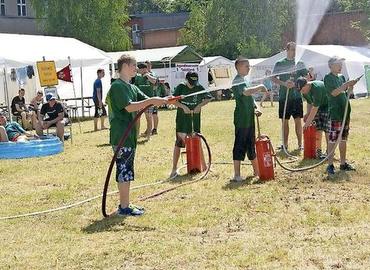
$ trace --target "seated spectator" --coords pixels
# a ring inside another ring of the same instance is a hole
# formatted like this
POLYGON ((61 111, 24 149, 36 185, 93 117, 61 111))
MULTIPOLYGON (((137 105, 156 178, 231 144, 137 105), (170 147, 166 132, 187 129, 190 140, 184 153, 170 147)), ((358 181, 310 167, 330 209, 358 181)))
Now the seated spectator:
POLYGON ((8 122, 5 116, 6 115, 1 114, 0 117, 0 142, 6 142, 10 141, 15 142, 26 141, 30 139, 36 137, 32 134, 27 132, 16 122, 8 122))
POLYGON ((32 113, 32 125, 34 129, 36 129, 36 125, 41 107, 43 99, 43 93, 42 91, 38 91, 36 96, 31 100, 29 107, 29 109, 32 113))
POLYGON ((65 124, 63 119, 64 117, 64 110, 62 104, 56 100, 56 97, 52 94, 47 94, 46 97, 47 103, 43 104, 41 108, 38 120, 37 125, 36 131, 38 135, 43 135, 43 130, 47 129, 51 127, 56 127, 57 135, 61 141, 64 141, 64 126, 65 124), (45 118, 46 114, 49 117, 45 118))
POLYGON ((11 106, 11 110, 13 115, 21 118, 22 120, 22 124, 23 128, 27 129, 31 129, 32 128, 31 121, 31 114, 26 107, 25 102, 25 97, 24 99, 25 94, 25 90, 24 89, 20 89, 19 91, 19 95, 13 98, 11 106))

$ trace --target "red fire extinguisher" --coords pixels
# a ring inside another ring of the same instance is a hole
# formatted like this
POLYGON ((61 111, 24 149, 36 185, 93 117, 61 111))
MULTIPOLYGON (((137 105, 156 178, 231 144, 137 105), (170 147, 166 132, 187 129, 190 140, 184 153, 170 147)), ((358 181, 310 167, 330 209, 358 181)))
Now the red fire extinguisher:
POLYGON ((313 125, 310 126, 304 130, 304 158, 307 159, 315 159, 316 157, 316 127, 313 125))
MULTIPOLYGON (((192 134, 188 134, 185 139, 186 154, 187 162, 187 171, 190 175, 190 173, 202 172, 207 169, 206 168, 204 164, 204 158, 203 151, 201 143, 201 137, 195 133, 193 132, 192 134)), ((191 113, 191 118, 192 132, 193 130, 193 113, 191 113)))
POLYGON ((261 135, 260 131, 259 120, 258 115, 257 118, 258 137, 256 141, 256 150, 259 172, 259 179, 263 181, 272 180, 274 179, 274 163, 271 144, 270 139, 266 136, 261 135))

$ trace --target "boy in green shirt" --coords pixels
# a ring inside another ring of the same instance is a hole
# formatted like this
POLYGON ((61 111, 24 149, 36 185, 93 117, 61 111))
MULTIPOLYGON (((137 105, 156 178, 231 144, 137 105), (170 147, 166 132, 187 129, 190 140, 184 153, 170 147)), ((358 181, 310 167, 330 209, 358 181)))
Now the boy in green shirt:
POLYGON ((245 80, 245 76, 249 74, 250 67, 248 59, 241 57, 236 60, 235 65, 238 75, 234 78, 232 90, 235 98, 236 104, 234 112, 235 139, 234 143, 233 152, 234 176, 232 180, 239 182, 245 180, 241 177, 240 170, 241 163, 245 158, 246 153, 249 160, 251 160, 255 176, 259 175, 258 166, 255 149, 255 124, 254 115, 260 116, 262 113, 258 110, 252 95, 258 92, 262 92, 267 93, 267 88, 263 85, 259 85, 252 88, 250 82, 245 80))
MULTIPOLYGON (((186 135, 196 132, 200 133, 201 117, 201 108, 207 104, 212 100, 212 96, 208 93, 204 93, 202 94, 196 95, 182 99, 176 102, 174 106, 177 106, 176 123, 176 140, 174 148, 173 157, 173 167, 169 178, 173 178, 177 176, 177 164, 180 156, 181 148, 185 148, 185 139, 186 135)), ((174 96, 184 96, 204 90, 203 86, 199 85, 199 77, 197 73, 193 72, 188 72, 186 75, 186 82, 179 84, 175 89, 174 96)))
POLYGON ((316 157, 323 160, 326 156, 322 152, 322 133, 325 133, 327 148, 328 146, 329 119, 328 108, 328 104, 327 91, 325 87, 324 82, 316 80, 312 81, 309 81, 305 78, 301 77, 296 82, 296 88, 300 91, 307 102, 307 112, 304 118, 305 123, 303 127, 304 130, 308 128, 313 122, 317 130, 316 133, 316 157))
POLYGON ((303 104, 301 95, 295 88, 295 81, 300 77, 306 76, 308 72, 303 62, 295 63, 296 44, 290 41, 287 45, 287 57, 275 64, 273 71, 275 75, 272 79, 274 83, 280 85, 279 96, 279 118, 282 119, 282 123, 284 132, 283 137, 283 142, 286 148, 288 147, 289 129, 289 121, 290 117, 293 117, 295 125, 295 129, 298 143, 298 148, 302 150, 302 128, 303 108, 303 104), (284 109, 286 100, 287 102, 285 118, 283 120, 284 109), (287 95, 288 89, 290 94, 287 95))
MULTIPOLYGON (((136 75, 136 59, 128 55, 122 55, 118 61, 118 66, 119 78, 113 82, 107 95, 106 102, 109 111, 110 129, 110 143, 116 152, 117 146, 121 137, 136 114, 136 112, 144 108, 149 105, 159 106, 165 104, 166 100, 162 98, 149 98, 143 93, 136 86, 129 83, 132 78, 136 75)), ((143 208, 135 206, 129 203, 129 198, 130 182, 134 180, 134 159, 137 142, 137 133, 134 127, 131 131, 125 143, 119 150, 116 162, 116 180, 118 184, 120 204, 117 211, 117 215, 142 215, 144 212, 143 208)))
MULTIPOLYGON (((156 83, 157 79, 153 76, 151 74, 148 70, 148 67, 146 63, 140 63, 138 66, 138 73, 135 78, 135 84, 146 96, 150 97, 150 98, 155 96, 154 93, 154 86, 156 83)), ((142 135, 146 137, 149 139, 152 132, 153 122, 153 114, 154 108, 152 105, 145 113, 146 120, 147 122, 147 126, 146 130, 142 135)))
MULTIPOLYGON (((324 83, 327 90, 330 124, 328 152, 329 154, 333 152, 335 144, 339 137, 339 135, 343 125, 344 125, 343 133, 339 144, 340 158, 341 163, 340 170, 347 171, 351 171, 355 170, 351 165, 346 162, 346 158, 347 140, 349 132, 350 115, 351 109, 349 103, 348 111, 343 124, 343 121, 345 109, 349 92, 353 90, 353 86, 359 81, 357 80, 346 81, 343 75, 340 74, 342 69, 342 64, 345 59, 336 56, 329 59, 328 64, 331 72, 325 76, 324 83)), ((335 174, 333 162, 334 154, 329 156, 327 170, 329 177, 335 174)))

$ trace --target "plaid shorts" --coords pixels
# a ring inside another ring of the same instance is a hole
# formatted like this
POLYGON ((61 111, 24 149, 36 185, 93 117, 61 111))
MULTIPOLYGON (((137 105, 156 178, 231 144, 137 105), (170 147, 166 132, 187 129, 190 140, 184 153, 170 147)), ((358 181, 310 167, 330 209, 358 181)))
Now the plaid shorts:
MULTIPOLYGON (((330 123, 329 140, 331 143, 335 143, 338 139, 342 126, 342 121, 337 121, 331 120, 330 123)), ((341 140, 344 141, 346 141, 348 137, 349 131, 349 122, 346 122, 343 132, 341 140)))
POLYGON ((330 128, 329 118, 329 114, 328 111, 321 111, 319 110, 316 114, 314 120, 316 129, 322 131, 327 132, 325 133, 329 132, 330 128))
MULTIPOLYGON (((119 151, 116 162, 116 182, 120 183, 131 182, 129 181, 134 181, 134 165, 135 149, 130 147, 121 147, 119 151)), ((117 147, 113 145, 113 151, 116 151, 117 147)))

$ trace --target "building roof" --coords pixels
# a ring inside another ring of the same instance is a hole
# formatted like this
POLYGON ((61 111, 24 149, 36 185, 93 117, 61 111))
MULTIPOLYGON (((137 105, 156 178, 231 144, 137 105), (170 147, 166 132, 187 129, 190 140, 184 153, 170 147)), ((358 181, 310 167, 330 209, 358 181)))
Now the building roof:
POLYGON ((137 62, 143 62, 147 60, 151 61, 154 66, 159 65, 163 66, 163 62, 180 63, 200 63, 203 59, 201 55, 200 55, 188 46, 184 45, 186 46, 181 46, 161 48, 140 50, 129 51, 113 52, 107 54, 112 58, 113 62, 117 62, 118 58, 123 54, 128 54, 136 58, 137 62))
POLYGON ((180 13, 172 13, 168 14, 164 13, 158 13, 140 14, 136 14, 129 16, 132 18, 140 18, 142 21, 141 28, 140 30, 144 32, 149 31, 165 30, 174 29, 179 29, 184 27, 185 23, 189 17, 189 13, 185 12, 180 13))

